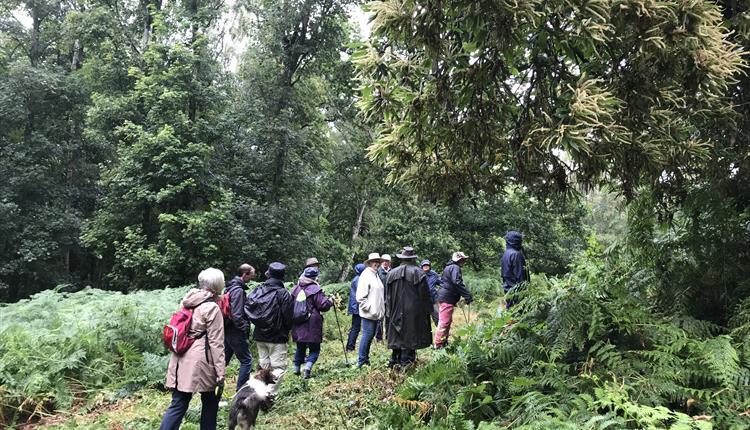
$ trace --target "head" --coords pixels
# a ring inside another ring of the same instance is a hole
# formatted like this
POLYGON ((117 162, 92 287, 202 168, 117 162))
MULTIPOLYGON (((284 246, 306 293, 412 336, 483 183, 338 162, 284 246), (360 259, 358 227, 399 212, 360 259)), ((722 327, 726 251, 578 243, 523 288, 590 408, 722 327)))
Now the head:
POLYGON ((359 275, 363 272, 366 267, 365 264, 361 263, 359 263, 355 265, 354 269, 356 274, 359 275))
POLYGON ((279 262, 274 262, 270 264, 268 269, 265 274, 267 278, 272 279, 270 278, 281 280, 283 281, 285 275, 285 271, 286 267, 285 265, 279 262))
POLYGON ((451 260, 460 266, 463 266, 468 258, 468 256, 462 252, 458 251, 453 253, 451 260))
POLYGON ((303 274, 304 277, 311 279, 317 279, 319 276, 319 271, 317 267, 315 266, 310 266, 306 268, 305 267, 303 274))
POLYGON ((262 368, 255 373, 254 378, 259 380, 263 382, 267 385, 277 384, 281 378, 285 371, 282 369, 262 368))
POLYGON ((420 266, 424 272, 429 272, 431 269, 431 264, 430 260, 426 259, 420 263, 420 266))
POLYGON ((248 282, 253 279, 254 279, 256 272, 254 267, 248 264, 242 264, 238 270, 238 276, 241 278, 242 282, 248 282))
POLYGON ((225 283, 223 271, 215 268, 209 268, 200 272, 198 276, 198 284, 200 289, 209 291, 218 297, 220 295, 225 283))
POLYGON ((305 264, 305 268, 312 267, 314 267, 318 269, 320 268, 320 262, 315 257, 311 257, 311 258, 306 259, 305 264))
POLYGON ((523 234, 517 231, 508 231, 505 237, 506 245, 516 249, 521 249, 523 240, 523 234))
POLYGON ((388 254, 383 254, 381 257, 381 265, 385 270, 390 269, 391 265, 391 256, 388 254))
POLYGON ((382 261, 381 256, 377 253, 370 253, 367 260, 365 261, 365 265, 370 268, 376 270, 380 267, 382 261))

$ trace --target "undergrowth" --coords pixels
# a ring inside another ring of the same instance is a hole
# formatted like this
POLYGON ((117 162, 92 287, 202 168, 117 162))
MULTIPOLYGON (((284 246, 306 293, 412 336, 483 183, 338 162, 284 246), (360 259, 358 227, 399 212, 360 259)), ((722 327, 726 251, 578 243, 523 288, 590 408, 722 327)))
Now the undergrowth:
POLYGON ((498 318, 486 317, 458 333, 459 339, 405 381, 397 393, 400 400, 384 409, 378 428, 541 429, 750 429, 750 357, 747 344, 750 321, 750 300, 741 304, 730 329, 688 317, 656 313, 632 286, 636 281, 629 266, 621 263, 604 263, 604 259, 588 257, 580 261, 572 273, 561 279, 538 277, 522 292, 520 304, 498 318))
POLYGON ((89 289, 69 294, 47 291, 35 295, 32 299, 0 307, 0 424, 11 425, 21 418, 25 419, 58 410, 69 410, 77 401, 94 397, 111 399, 120 398, 142 387, 157 386, 162 383, 166 371, 167 357, 161 339, 161 331, 166 319, 177 307, 187 288, 127 294, 89 289))

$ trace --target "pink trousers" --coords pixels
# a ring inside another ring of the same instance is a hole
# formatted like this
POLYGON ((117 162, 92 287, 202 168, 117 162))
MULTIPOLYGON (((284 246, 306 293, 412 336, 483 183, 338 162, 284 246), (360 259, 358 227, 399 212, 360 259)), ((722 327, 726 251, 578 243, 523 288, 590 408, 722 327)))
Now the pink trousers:
POLYGON ((444 303, 439 303, 439 320, 438 325, 434 339, 434 343, 435 347, 441 347, 446 345, 452 322, 452 318, 455 305, 444 303))

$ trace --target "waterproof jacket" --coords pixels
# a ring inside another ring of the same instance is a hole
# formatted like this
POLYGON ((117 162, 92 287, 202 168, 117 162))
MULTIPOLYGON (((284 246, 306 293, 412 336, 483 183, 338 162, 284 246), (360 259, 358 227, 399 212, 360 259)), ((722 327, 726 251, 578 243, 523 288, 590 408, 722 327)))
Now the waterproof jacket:
POLYGON ((260 327, 256 324, 253 335, 253 339, 258 342, 277 343, 287 343, 289 339, 289 332, 293 325, 292 321, 293 315, 293 301, 289 291, 285 288, 282 279, 271 278, 266 281, 255 288, 253 292, 258 289, 262 289, 263 293, 275 292, 275 298, 273 303, 275 315, 274 322, 268 327, 260 327))
POLYGON ((224 294, 229 295, 231 311, 231 320, 225 320, 225 329, 229 331, 237 331, 246 336, 250 326, 250 322, 245 313, 246 295, 247 285, 243 282, 239 276, 236 276, 228 282, 225 289, 224 294))
POLYGON ((522 244, 522 236, 520 232, 511 231, 506 236, 506 249, 502 257, 502 269, 503 287, 506 292, 517 285, 527 280, 525 274, 525 268, 526 264, 522 244))
POLYGON ((314 280, 303 276, 295 286, 291 293, 293 300, 296 300, 301 291, 304 290, 306 297, 306 302, 307 308, 310 313, 310 318, 302 324, 293 325, 292 333, 294 342, 321 343, 323 338, 323 317, 322 312, 326 312, 332 307, 333 303, 324 293, 319 284, 314 280))
POLYGON ((463 282, 461 268, 456 262, 450 261, 444 269, 441 280, 442 284, 438 292, 438 302, 443 303, 447 303, 453 305, 457 304, 461 297, 463 297, 467 304, 473 302, 473 297, 463 282))
POLYGON ((181 355, 171 354, 168 366, 165 386, 182 392, 193 393, 213 391, 217 385, 217 381, 225 378, 224 330, 223 317, 212 292, 201 289, 191 289, 182 301, 182 306, 193 311, 189 334, 192 337, 202 336, 196 339, 188 351, 181 355))
POLYGON ((388 347, 392 349, 422 349, 430 346, 432 342, 431 323, 431 314, 433 310, 426 274, 414 264, 403 263, 388 273, 386 288, 386 331, 388 347))
POLYGON ((384 288, 376 271, 368 266, 362 273, 357 283, 356 297, 359 307, 359 314, 361 318, 372 320, 378 320, 382 319, 385 313, 384 288))
POLYGON ((427 281, 430 292, 431 300, 433 304, 437 303, 438 297, 438 291, 442 283, 441 279, 439 274, 433 270, 429 270, 429 271, 425 273, 427 277, 427 281))
POLYGON ((381 266, 380 266, 377 271, 379 279, 380 279, 382 284, 385 286, 386 284, 387 277, 390 272, 391 269, 392 271, 392 268, 387 271, 381 266))
POLYGON ((362 263, 358 263, 355 267, 355 276, 352 281, 349 296, 348 312, 352 315, 359 315, 359 306, 357 302, 356 295, 357 285, 359 278, 361 274, 364 270, 366 266, 362 263))

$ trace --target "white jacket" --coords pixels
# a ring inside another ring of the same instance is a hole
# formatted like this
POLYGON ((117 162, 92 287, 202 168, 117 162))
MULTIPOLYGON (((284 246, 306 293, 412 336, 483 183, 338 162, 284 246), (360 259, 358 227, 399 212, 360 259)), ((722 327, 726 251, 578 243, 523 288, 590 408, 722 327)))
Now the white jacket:
POLYGON ((357 284, 356 295, 356 299, 359 305, 359 314, 361 318, 365 318, 371 320, 379 320, 383 318, 385 313, 384 288, 376 270, 367 267, 360 276, 357 284))

